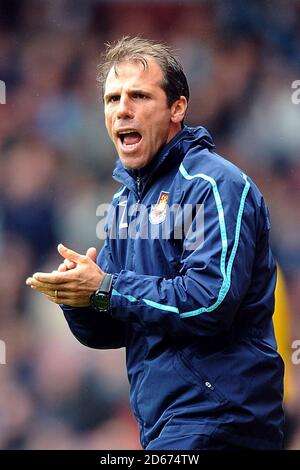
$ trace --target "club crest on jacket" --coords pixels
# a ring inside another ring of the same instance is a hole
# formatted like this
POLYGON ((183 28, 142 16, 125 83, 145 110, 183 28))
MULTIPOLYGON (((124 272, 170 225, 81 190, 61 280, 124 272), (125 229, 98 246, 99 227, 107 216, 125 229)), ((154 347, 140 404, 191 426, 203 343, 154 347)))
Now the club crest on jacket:
POLYGON ((167 206, 169 194, 169 192, 163 191, 161 191, 157 202, 155 205, 152 205, 151 210, 149 215, 149 219, 152 224, 158 224, 162 222, 166 219, 167 210, 167 206))

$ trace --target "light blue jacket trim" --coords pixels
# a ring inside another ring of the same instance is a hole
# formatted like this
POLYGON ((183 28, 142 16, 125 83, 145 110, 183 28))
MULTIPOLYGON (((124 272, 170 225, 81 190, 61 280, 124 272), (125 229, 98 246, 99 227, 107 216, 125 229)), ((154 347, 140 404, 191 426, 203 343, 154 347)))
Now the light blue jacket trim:
POLYGON ((120 296, 125 298, 131 302, 136 302, 139 300, 134 297, 133 296, 119 293, 117 290, 113 289, 112 290, 111 295, 114 296, 120 296))
POLYGON ((215 180, 211 177, 202 173, 194 175, 189 175, 181 163, 179 170, 183 176, 185 178, 189 180, 199 177, 207 181, 211 184, 216 205, 218 213, 219 222, 220 230, 222 245, 222 250, 220 262, 220 268, 223 278, 227 277, 226 276, 225 267, 225 263, 228 245, 226 226, 223 207, 217 185, 215 180))
MULTIPOLYGON (((242 193, 238 214, 235 232, 235 239, 231 254, 227 265, 227 269, 225 274, 221 271, 223 275, 223 280, 221 288, 216 302, 209 307, 204 307, 191 311, 180 314, 180 318, 184 318, 204 313, 213 311, 222 303, 230 288, 231 282, 231 273, 234 260, 237 250, 239 242, 240 231, 243 212, 247 195, 250 188, 250 184, 245 174, 241 174, 246 183, 242 193)), ((222 232, 221 226, 222 224, 222 220, 219 212, 219 219, 221 234, 222 232)), ((200 177, 204 176, 200 174, 192 177, 200 177)), ((218 192, 217 186, 215 181, 213 180, 216 187, 216 191, 218 192)), ((221 264, 222 262, 222 254, 221 256, 221 264)), ((186 170, 182 167, 185 172, 186 170)), ((180 169, 181 172, 181 166, 180 169)), ((225 255, 226 258, 226 252, 225 255)))
POLYGON ((126 187, 125 184, 118 192, 113 195, 113 199, 115 199, 122 195, 122 194, 124 191, 126 187))
MULTIPOLYGON (((201 314, 206 312, 210 312, 214 310, 222 303, 230 288, 231 282, 231 273, 234 260, 238 248, 242 217, 246 199, 250 186, 249 182, 246 175, 242 173, 242 176, 245 181, 245 186, 242 193, 237 219, 234 244, 228 262, 226 270, 225 263, 228 246, 225 218, 222 203, 216 181, 211 177, 202 173, 194 175, 189 175, 182 163, 179 169, 183 177, 189 180, 196 178, 201 178, 207 181, 211 184, 217 209, 218 213, 219 222, 222 245, 222 251, 220 261, 220 270, 223 277, 223 281, 216 302, 209 307, 204 307, 191 311, 179 314, 181 318, 184 318, 201 314)), ((179 313, 179 309, 176 307, 161 304, 148 299, 140 299, 148 305, 161 310, 170 312, 179 313)), ((139 300, 134 297, 129 295, 124 295, 113 289, 112 295, 115 295, 124 297, 131 302, 136 302, 139 300)))
MULTIPOLYGON (((148 305, 161 310, 177 313, 179 313, 179 309, 176 307, 164 305, 147 299, 141 299, 142 301, 148 305)), ((130 295, 126 295, 120 293, 114 289, 112 291, 112 295, 124 297, 131 302, 138 302, 138 299, 130 295)))

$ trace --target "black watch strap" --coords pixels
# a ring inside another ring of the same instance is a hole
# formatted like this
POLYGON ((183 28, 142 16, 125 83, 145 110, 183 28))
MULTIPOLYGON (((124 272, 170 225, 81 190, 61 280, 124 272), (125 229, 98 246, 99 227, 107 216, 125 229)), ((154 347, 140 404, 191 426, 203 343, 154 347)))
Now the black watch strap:
POLYGON ((98 289, 100 292, 110 294, 111 292, 113 277, 113 275, 111 274, 105 273, 104 277, 98 289))

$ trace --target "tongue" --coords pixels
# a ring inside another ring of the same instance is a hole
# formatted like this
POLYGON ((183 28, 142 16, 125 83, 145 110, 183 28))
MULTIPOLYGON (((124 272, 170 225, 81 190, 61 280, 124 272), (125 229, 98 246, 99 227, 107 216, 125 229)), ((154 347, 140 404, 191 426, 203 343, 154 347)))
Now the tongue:
POLYGON ((136 132, 131 132, 133 133, 127 134, 124 137, 124 141, 123 141, 125 145, 130 145, 137 144, 141 139, 141 138, 140 134, 136 132))

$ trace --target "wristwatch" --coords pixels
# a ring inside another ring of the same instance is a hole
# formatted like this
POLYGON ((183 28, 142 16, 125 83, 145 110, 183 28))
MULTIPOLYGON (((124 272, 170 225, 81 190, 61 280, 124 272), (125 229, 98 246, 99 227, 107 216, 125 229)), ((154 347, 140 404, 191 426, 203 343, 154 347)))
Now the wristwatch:
POLYGON ((113 275, 106 273, 99 287, 90 297, 90 303, 92 307, 96 310, 100 312, 108 312, 110 309, 110 300, 112 285, 113 275))

